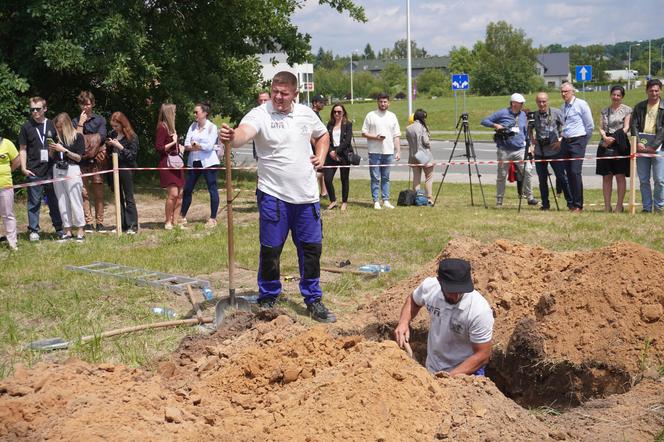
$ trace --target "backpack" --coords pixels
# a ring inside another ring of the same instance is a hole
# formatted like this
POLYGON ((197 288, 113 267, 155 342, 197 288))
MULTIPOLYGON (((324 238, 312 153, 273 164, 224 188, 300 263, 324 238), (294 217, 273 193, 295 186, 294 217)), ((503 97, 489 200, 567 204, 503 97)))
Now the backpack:
POLYGON ((398 206, 411 206, 415 204, 415 200, 416 194, 414 190, 410 189, 407 189, 400 192, 399 195, 397 203, 398 206))
POLYGON ((414 205, 417 206, 427 206, 428 204, 428 199, 425 192, 422 190, 418 190, 416 193, 414 201, 414 205))

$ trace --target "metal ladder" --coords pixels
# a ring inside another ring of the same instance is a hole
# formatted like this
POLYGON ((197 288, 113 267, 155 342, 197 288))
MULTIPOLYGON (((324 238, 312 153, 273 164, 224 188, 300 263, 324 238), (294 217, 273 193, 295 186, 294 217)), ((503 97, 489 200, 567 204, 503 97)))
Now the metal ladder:
POLYGON ((104 262, 93 262, 92 264, 81 266, 67 266, 66 268, 71 271, 84 272, 120 278, 133 281, 141 285, 148 285, 173 291, 179 294, 184 294, 188 286, 201 289, 205 287, 210 287, 210 282, 206 280, 161 272, 153 271, 116 264, 104 262))

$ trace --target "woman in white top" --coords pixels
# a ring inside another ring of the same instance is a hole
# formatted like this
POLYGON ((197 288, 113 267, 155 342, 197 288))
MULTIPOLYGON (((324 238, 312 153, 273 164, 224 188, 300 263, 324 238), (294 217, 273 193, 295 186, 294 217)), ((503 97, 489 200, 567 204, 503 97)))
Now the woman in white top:
POLYGON ((188 171, 185 183, 181 211, 182 224, 185 224, 186 215, 191 204, 193 191, 199 177, 203 174, 210 196, 210 219, 205 223, 206 228, 214 228, 217 224, 216 218, 219 205, 219 198, 217 184, 217 169, 207 169, 220 165, 219 158, 215 150, 218 138, 218 128, 208 118, 210 111, 210 106, 208 102, 197 104, 194 109, 196 120, 189 128, 185 141, 185 151, 189 152, 187 166, 195 169, 188 171))

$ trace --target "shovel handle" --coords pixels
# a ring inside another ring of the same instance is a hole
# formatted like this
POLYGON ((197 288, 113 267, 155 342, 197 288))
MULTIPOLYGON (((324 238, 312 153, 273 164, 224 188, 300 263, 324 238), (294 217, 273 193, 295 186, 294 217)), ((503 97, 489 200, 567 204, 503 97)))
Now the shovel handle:
POLYGON ((85 343, 96 338, 105 338, 128 333, 150 329, 173 327, 183 325, 191 325, 212 323, 214 319, 213 317, 204 317, 200 318, 195 318, 160 322, 127 327, 104 332, 98 335, 89 335, 81 338, 81 342, 85 343))
POLYGON ((235 265, 234 258, 234 236, 232 198, 233 191, 232 182, 231 157, 231 144, 229 140, 224 143, 224 156, 226 183, 227 213, 227 232, 228 252, 229 296, 231 304, 235 304, 234 270, 235 265))

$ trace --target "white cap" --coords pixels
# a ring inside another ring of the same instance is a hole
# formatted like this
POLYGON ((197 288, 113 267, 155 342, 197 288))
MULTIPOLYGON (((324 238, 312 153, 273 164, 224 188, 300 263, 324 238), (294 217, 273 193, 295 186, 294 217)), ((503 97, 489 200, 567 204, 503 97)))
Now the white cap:
POLYGON ((522 94, 517 93, 513 93, 510 98, 510 102, 525 103, 526 100, 525 99, 522 94))

